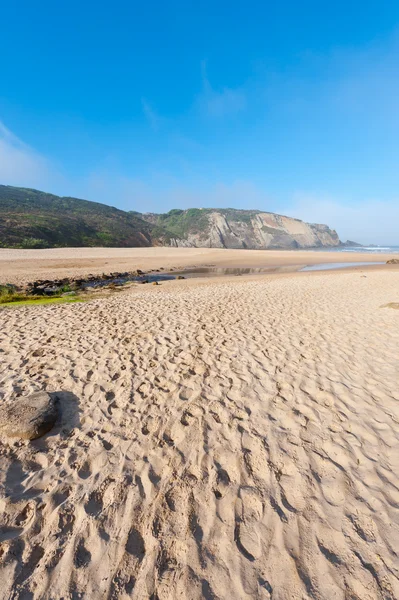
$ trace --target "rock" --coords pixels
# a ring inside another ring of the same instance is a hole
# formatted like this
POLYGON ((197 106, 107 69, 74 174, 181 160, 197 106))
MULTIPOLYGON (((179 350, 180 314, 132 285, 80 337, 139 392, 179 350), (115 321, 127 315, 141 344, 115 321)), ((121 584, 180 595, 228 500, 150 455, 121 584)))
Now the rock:
POLYGON ((24 439, 33 440, 40 437, 49 431, 53 427, 58 415, 58 411, 54 399, 46 392, 42 391, 30 395, 26 397, 17 397, 10 404, 0 407, 0 433, 8 437, 14 437, 24 439))
POLYGON ((154 285, 159 285, 158 281, 154 281, 153 284, 154 285))
POLYGON ((186 278, 184 276, 180 275, 178 275, 177 278, 177 280, 183 280, 186 278))
POLYGON ((62 293, 63 298, 65 296, 76 296, 76 291, 68 291, 70 292, 66 292, 62 293))
POLYGON ((388 260, 386 264, 399 264, 399 259, 395 259, 397 258, 388 260))

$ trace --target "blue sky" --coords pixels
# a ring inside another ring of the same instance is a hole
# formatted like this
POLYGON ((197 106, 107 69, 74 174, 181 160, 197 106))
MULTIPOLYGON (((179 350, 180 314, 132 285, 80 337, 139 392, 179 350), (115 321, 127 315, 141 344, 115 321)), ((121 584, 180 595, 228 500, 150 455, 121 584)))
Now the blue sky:
POLYGON ((164 212, 174 207, 209 206, 265 209, 336 227, 342 239, 350 238, 366 243, 399 244, 399 3, 382 1, 224 2, 81 2, 20 1, 3 3, 0 45, 0 182, 96 200, 125 209, 164 212))

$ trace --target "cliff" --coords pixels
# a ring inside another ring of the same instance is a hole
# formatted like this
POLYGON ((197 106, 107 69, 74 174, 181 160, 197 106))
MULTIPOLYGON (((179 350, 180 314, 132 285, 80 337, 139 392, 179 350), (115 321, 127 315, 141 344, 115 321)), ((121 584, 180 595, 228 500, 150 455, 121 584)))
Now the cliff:
POLYGON ((163 215, 147 214, 139 215, 144 219, 166 232, 166 240, 170 245, 183 246, 225 248, 248 248, 253 249, 331 247, 337 246, 341 244, 337 233, 326 225, 306 223, 297 219, 275 214, 254 210, 216 209, 189 209, 187 210, 173 210, 163 215))

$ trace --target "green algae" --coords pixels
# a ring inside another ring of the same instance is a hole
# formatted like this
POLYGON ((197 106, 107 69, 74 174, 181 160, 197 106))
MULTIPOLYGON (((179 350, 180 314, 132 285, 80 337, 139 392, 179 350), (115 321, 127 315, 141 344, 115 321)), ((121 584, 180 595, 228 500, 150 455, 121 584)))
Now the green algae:
POLYGON ((84 300, 78 297, 39 297, 37 298, 30 298, 17 300, 6 302, 0 304, 0 308, 15 308, 23 306, 43 305, 52 304, 59 304, 68 303, 83 302, 84 300))

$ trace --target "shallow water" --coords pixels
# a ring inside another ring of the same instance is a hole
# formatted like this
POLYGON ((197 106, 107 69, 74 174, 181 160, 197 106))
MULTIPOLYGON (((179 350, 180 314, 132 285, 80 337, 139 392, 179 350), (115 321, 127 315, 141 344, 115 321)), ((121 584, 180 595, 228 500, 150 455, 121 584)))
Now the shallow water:
POLYGON ((98 288, 105 287, 111 285, 121 286, 130 282, 146 282, 150 283, 174 280, 179 276, 186 278, 207 277, 229 275, 241 275, 263 273, 269 273, 278 270, 278 267, 259 268, 253 267, 236 268, 234 267, 223 268, 219 267, 199 267, 193 269, 173 271, 166 273, 150 273, 137 276, 132 275, 130 276, 102 280, 104 279, 93 280, 86 282, 82 285, 83 290, 91 287, 98 288))
MULTIPOLYGON (((95 287, 95 288, 108 286, 111 284, 116 286, 131 282, 149 282, 149 283, 166 281, 175 279, 179 276, 186 278, 215 277, 220 276, 238 276, 256 274, 264 274, 282 271, 284 269, 280 266, 271 266, 267 267, 200 267, 186 270, 182 270, 165 273, 150 273, 137 276, 132 276, 103 280, 91 281, 83 284, 83 288, 95 287)), ((336 263, 325 263, 305 266, 299 271, 314 271, 338 269, 356 266, 363 266, 381 264, 386 264, 383 262, 358 262, 342 263, 338 262, 336 263)))
POLYGON ((268 273, 276 271, 279 267, 267 267, 263 268, 255 267, 200 267, 192 269, 176 271, 172 274, 177 275, 182 275, 186 278, 221 276, 222 275, 243 275, 263 273, 268 273))
POLYGON ((308 265, 299 270, 302 271, 312 271, 331 270, 345 268, 360 266, 364 266, 377 265, 385 264, 385 262, 348 262, 342 263, 339 262, 335 263, 324 263, 312 265, 308 265))

